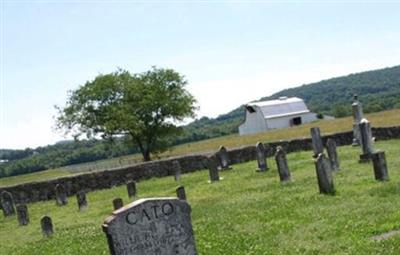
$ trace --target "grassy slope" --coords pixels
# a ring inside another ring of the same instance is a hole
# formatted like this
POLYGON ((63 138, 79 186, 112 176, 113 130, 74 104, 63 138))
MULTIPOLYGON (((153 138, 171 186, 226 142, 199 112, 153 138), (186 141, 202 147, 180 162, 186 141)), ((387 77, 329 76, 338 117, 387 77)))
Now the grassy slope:
MULTIPOLYGON (((219 183, 207 184, 208 173, 204 171, 183 175, 182 183, 186 188, 188 199, 192 207, 192 216, 199 254, 390 254, 400 254, 400 235, 380 242, 370 240, 371 236, 400 228, 400 202, 398 198, 400 193, 400 157, 400 140, 391 140, 377 143, 376 147, 386 151, 391 181, 384 183, 374 182, 372 166, 368 164, 357 164, 359 149, 346 146, 338 148, 342 171, 335 174, 334 179, 337 191, 337 196, 325 196, 318 193, 314 166, 311 160, 310 152, 292 153, 288 155, 289 164, 292 174, 293 182, 287 185, 280 185, 275 163, 269 158, 270 171, 264 175, 254 171, 256 163, 252 162, 234 166, 234 170, 220 173, 225 179, 219 183)), ((29 205, 31 224, 26 227, 17 227, 16 217, 6 219, 0 216, 0 254, 108 254, 106 240, 101 228, 102 222, 111 211, 113 198, 118 196, 128 201, 125 186, 112 189, 88 193, 89 210, 82 213, 77 211, 75 198, 71 198, 68 207, 56 207, 54 201, 37 203, 29 205), (56 235, 48 239, 41 236, 39 220, 42 215, 50 215, 53 219, 56 235)), ((148 180, 138 184, 139 197, 174 196, 177 184, 172 177, 148 180)))
MULTIPOLYGON (((259 141, 267 142, 270 141, 285 140, 304 137, 309 137, 309 131, 311 126, 320 126, 322 134, 341 132, 352 130, 352 117, 348 117, 331 120, 322 120, 296 127, 270 131, 252 135, 240 136, 237 134, 180 145, 158 156, 162 158, 180 155, 210 151, 217 150, 220 145, 226 146, 227 148, 238 147, 245 145, 254 145, 259 141)), ((10 185, 33 181, 38 181, 45 180, 77 173, 106 169, 132 164, 141 161, 141 156, 137 154, 108 160, 103 160, 91 163, 69 166, 58 169, 12 177, 0 178, 0 187, 10 185)), ((400 109, 396 109, 377 113, 374 113, 366 115, 374 127, 396 126, 400 124, 400 109)))

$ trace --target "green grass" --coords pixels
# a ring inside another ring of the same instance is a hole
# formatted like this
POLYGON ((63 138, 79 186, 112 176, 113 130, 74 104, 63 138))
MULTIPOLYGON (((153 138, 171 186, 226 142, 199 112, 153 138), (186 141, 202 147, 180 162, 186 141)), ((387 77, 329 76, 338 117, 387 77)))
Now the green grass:
MULTIPOLYGON (((391 181, 382 183, 374 180, 372 165, 357 163, 360 148, 346 146, 338 148, 342 171, 334 174, 334 182, 338 193, 334 196, 319 195, 317 184, 315 170, 310 151, 287 154, 293 182, 285 185, 280 184, 275 163, 271 158, 267 159, 271 170, 264 174, 255 172, 256 161, 233 166, 233 170, 220 173, 224 180, 218 183, 208 184, 208 171, 203 171, 182 175, 182 183, 186 189, 188 200, 192 207, 192 218, 198 250, 200 254, 356 254, 400 254, 400 235, 383 241, 371 241, 372 236, 400 228, 400 140, 378 142, 375 148, 385 149, 391 181)), ((18 227, 16 217, 6 218, 0 217, 0 254, 108 254, 107 242, 101 228, 102 221, 112 212, 112 198, 121 197, 128 202, 126 187, 122 186, 112 189, 93 192, 88 194, 89 208, 86 212, 78 212, 75 198, 70 196, 68 206, 58 208, 53 201, 30 204, 31 225, 25 227, 18 227), (41 236, 39 220, 44 215, 51 215, 55 226, 55 235, 49 239, 41 236)), ((137 184, 140 198, 147 197, 174 196, 177 184, 172 177, 147 180, 137 184)))
MULTIPOLYGON (((215 151, 222 145, 228 148, 239 147, 245 145, 255 145, 258 141, 266 142, 306 137, 310 137, 310 128, 314 126, 319 126, 323 135, 352 130, 352 117, 348 117, 331 120, 322 120, 295 127, 269 131, 252 135, 240 136, 237 134, 176 146, 158 156, 158 158, 163 158, 188 154, 215 151)), ((129 165, 136 163, 141 162, 141 155, 135 154, 107 160, 103 160, 82 164, 68 166, 56 169, 54 173, 49 173, 55 170, 49 170, 45 173, 41 172, 31 174, 26 177, 22 176, 0 178, 0 187, 35 181, 41 181, 74 174, 87 172, 98 171, 129 165)), ((400 125, 400 109, 386 111, 377 113, 367 114, 366 117, 370 120, 373 127, 381 127, 396 126, 400 125)))

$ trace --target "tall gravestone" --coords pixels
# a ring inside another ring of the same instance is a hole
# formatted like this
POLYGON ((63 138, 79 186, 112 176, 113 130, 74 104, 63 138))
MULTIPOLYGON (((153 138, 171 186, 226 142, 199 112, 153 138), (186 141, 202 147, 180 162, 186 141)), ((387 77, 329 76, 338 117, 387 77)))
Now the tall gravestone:
POLYGON ((289 170, 286 157, 286 153, 285 152, 281 146, 278 146, 276 150, 275 158, 277 166, 280 179, 281 182, 289 182, 291 179, 290 171, 289 170))
POLYGON ((16 206, 17 213, 19 225, 24 226, 29 224, 29 218, 28 209, 26 205, 27 204, 20 204, 16 206))
POLYGON ((46 237, 50 236, 54 233, 52 219, 48 216, 44 216, 41 220, 41 224, 42 232, 46 237))
POLYGON ((207 165, 209 172, 210 183, 217 181, 220 181, 220 179, 217 164, 215 157, 211 156, 207 158, 207 165))
POLYGON ((189 205, 186 201, 175 198, 154 198, 150 199, 141 199, 130 204, 118 211, 114 211, 113 215, 109 216, 102 226, 107 238, 110 251, 112 255, 128 254, 143 255, 153 254, 172 255, 180 254, 185 255, 193 255, 197 254, 194 235, 191 220, 191 209, 189 205))
POLYGON ((184 186, 180 186, 176 189, 177 197, 182 200, 187 200, 186 195, 185 189, 184 186))
POLYGON ((88 205, 85 191, 81 190, 83 191, 80 191, 76 194, 78 207, 80 211, 83 211, 87 209, 88 205))
POLYGON ((268 170, 268 168, 266 156, 266 151, 263 143, 259 142, 256 145, 256 152, 258 167, 258 172, 264 172, 268 170))
POLYGON ((335 194, 335 191, 332 174, 329 161, 323 153, 320 153, 316 159, 315 160, 315 164, 318 183, 320 193, 327 194, 335 194))
POLYGON ((219 159, 220 165, 222 170, 226 170, 231 169, 230 164, 229 166, 230 162, 229 157, 227 149, 224 146, 220 146, 220 147, 217 153, 217 158, 219 159))
POLYGON ((15 207, 13 197, 11 193, 6 191, 3 191, 0 195, 0 199, 2 210, 3 208, 3 213, 5 217, 11 216, 15 214, 15 207))
POLYGON ((371 154, 371 159, 372 157, 374 171, 375 179, 379 181, 387 181, 389 180, 389 176, 388 171, 386 160, 385 153, 384 151, 379 151, 371 154))
POLYGON ((137 191, 136 186, 136 182, 132 181, 131 181, 127 183, 127 187, 128 197, 130 198, 134 198, 136 195, 137 191))
POLYGON ((360 137, 362 152, 362 154, 360 154, 360 161, 358 162, 367 162, 369 161, 374 150, 372 142, 372 134, 370 122, 366 119, 365 118, 360 121, 359 125, 360 137))
POLYGON ((327 141, 327 146, 326 146, 329 159, 331 168, 334 171, 339 171, 340 169, 340 165, 337 152, 336 143, 334 139, 329 138, 327 141))
POLYGON ((356 95, 355 94, 354 99, 352 104, 353 124, 353 140, 352 144, 353 146, 357 146, 361 145, 360 136, 359 124, 362 119, 364 118, 363 116, 363 112, 362 105, 358 100, 358 96, 356 95))
POLYGON ((68 204, 67 193, 64 185, 60 184, 58 184, 55 186, 56 204, 59 206, 63 206, 68 204))
POLYGON ((115 198, 113 201, 113 206, 114 210, 117 210, 123 207, 123 200, 120 198, 115 198))
POLYGON ((175 181, 180 181, 181 177, 181 166, 179 162, 180 161, 175 160, 172 162, 174 171, 174 177, 175 181))
POLYGON ((324 149, 319 127, 314 127, 310 129, 310 131, 312 140, 313 156, 315 158, 321 153, 323 153, 323 149, 324 149))

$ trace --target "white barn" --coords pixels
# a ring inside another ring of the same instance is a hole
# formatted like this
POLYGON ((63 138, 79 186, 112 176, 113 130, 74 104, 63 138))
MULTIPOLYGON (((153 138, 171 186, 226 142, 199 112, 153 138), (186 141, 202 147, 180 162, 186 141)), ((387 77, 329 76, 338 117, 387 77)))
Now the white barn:
POLYGON ((239 126, 239 134, 242 135, 252 134, 269 130, 274 129, 289 127, 306 123, 311 122, 317 119, 316 114, 311 112, 310 111, 302 99, 295 97, 281 97, 280 99, 274 100, 250 103, 245 106, 246 111, 245 122, 239 126))

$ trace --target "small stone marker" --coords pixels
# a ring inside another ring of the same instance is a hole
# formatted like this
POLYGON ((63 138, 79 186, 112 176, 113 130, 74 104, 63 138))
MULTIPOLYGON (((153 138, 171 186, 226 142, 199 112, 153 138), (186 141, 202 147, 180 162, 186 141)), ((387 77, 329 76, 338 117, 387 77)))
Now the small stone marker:
POLYGON ((135 197, 137 192, 136 187, 136 183, 135 181, 131 181, 127 183, 127 190, 129 198, 133 198, 135 197))
POLYGON ((327 141, 327 151, 330 163, 331 169, 334 171, 339 171, 340 169, 340 165, 339 163, 335 140, 334 140, 330 138, 327 141))
POLYGON ((181 166, 179 162, 180 161, 175 160, 172 162, 174 171, 174 177, 175 181, 180 181, 181 177, 181 166))
POLYGON ((352 104, 353 124, 353 141, 352 145, 354 146, 358 146, 361 144, 360 137, 360 132, 359 127, 358 125, 363 118, 363 114, 362 105, 358 100, 358 96, 356 95, 354 95, 354 100, 352 104))
POLYGON ((278 146, 276 150, 275 158, 281 183, 282 182, 289 182, 291 179, 291 177, 287 162, 286 158, 286 154, 282 147, 280 146, 278 146))
POLYGON ((186 201, 175 198, 154 198, 150 199, 141 199, 134 202, 117 211, 114 211, 112 215, 106 219, 103 225, 103 230, 106 234, 110 251, 114 255, 126 254, 145 255, 152 254, 173 255, 177 254, 186 255, 195 255, 197 254, 194 236, 190 217, 191 209, 189 205, 186 201))
POLYGON ((268 170, 269 169, 267 163, 265 147, 264 147, 263 143, 259 142, 256 145, 256 151, 258 167, 259 169, 256 171, 260 172, 264 172, 268 170))
POLYGON ((53 229, 53 225, 52 220, 49 216, 44 216, 41 220, 41 224, 42 232, 46 237, 50 236, 54 233, 53 229))
POLYGON ((230 162, 228 153, 227 149, 223 146, 220 146, 218 153, 217 151, 217 156, 220 162, 220 165, 222 170, 226 170, 231 169, 230 165, 229 164, 230 162))
POLYGON ((11 193, 6 191, 3 191, 0 195, 0 199, 2 210, 3 208, 3 213, 5 217, 11 216, 15 214, 15 210, 13 197, 11 193))
POLYGON ((123 200, 120 198, 116 198, 113 200, 113 204, 114 210, 117 210, 121 208, 122 206, 123 208, 123 200))
POLYGON ((211 182, 219 181, 220 179, 218 171, 217 163, 215 157, 212 156, 207 158, 207 166, 209 170, 209 175, 210 181, 208 182, 213 183, 211 182))
POLYGON ((389 179, 388 170, 386 161, 385 152, 383 151, 379 151, 371 154, 371 159, 372 157, 374 171, 375 179, 379 181, 388 181, 389 179))
POLYGON ((319 127, 314 127, 310 129, 312 141, 312 146, 314 155, 312 156, 315 158, 321 153, 323 153, 323 149, 324 149, 319 127))
POLYGON ((55 186, 56 204, 59 206, 63 206, 68 204, 67 194, 65 189, 64 185, 60 184, 58 184, 55 186))
POLYGON ((28 210, 27 206, 24 204, 20 204, 16 206, 18 222, 19 222, 19 225, 23 226, 28 225, 29 221, 29 217, 28 210))
POLYGON ((187 200, 186 195, 186 194, 184 186, 180 186, 176 189, 177 197, 181 200, 187 200))
POLYGON ((362 149, 362 154, 360 154, 360 158, 359 163, 368 162, 370 159, 371 155, 374 151, 372 143, 372 133, 370 123, 367 119, 363 118, 359 124, 360 136, 361 145, 362 149))
POLYGON ((316 159, 314 160, 315 164, 318 183, 320 193, 327 194, 335 194, 335 190, 333 181, 332 172, 330 168, 330 164, 328 160, 324 154, 320 153, 316 159))
POLYGON ((84 191, 80 191, 76 194, 77 200, 77 202, 79 210, 82 211, 86 209, 87 209, 88 205, 87 201, 86 194, 84 191))

